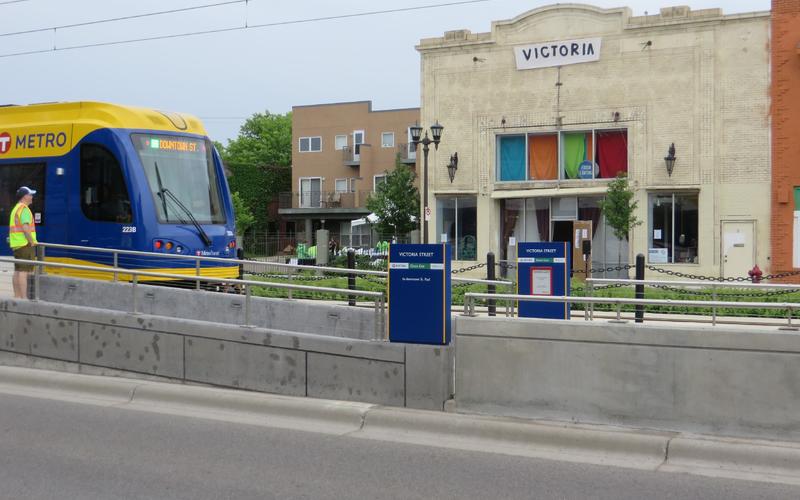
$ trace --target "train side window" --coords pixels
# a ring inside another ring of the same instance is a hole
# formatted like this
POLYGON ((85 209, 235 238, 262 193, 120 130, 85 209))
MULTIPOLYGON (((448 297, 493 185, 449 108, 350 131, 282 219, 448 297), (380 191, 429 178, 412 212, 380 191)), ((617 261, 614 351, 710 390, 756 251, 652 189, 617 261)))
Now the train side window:
POLYGON ((19 164, 8 164, 0 165, 0 225, 7 225, 9 220, 11 211, 17 203, 16 192, 20 186, 26 186, 38 191, 30 208, 34 215, 36 224, 43 225, 45 221, 44 213, 45 201, 45 181, 46 163, 21 163, 19 164))
POLYGON ((92 144, 83 144, 81 148, 81 205, 83 213, 89 220, 124 223, 132 223, 132 215, 130 199, 119 162, 110 151, 100 145, 92 144))

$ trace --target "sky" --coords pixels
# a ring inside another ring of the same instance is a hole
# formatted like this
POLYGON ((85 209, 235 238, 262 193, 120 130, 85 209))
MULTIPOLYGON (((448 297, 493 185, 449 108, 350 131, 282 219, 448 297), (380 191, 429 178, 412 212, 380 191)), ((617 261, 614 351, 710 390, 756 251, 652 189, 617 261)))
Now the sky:
MULTIPOLYGON (((510 19, 522 13, 555 2, 535 0, 493 0, 358 17, 289 24, 182 37, 63 50, 52 49, 196 32, 394 9, 441 5, 459 0, 297 0, 290 2, 275 0, 136 0, 0 0, 0 104, 23 104, 41 102, 89 100, 112 102, 194 114, 203 120, 211 138, 223 142, 236 137, 244 119, 257 112, 285 113, 295 105, 372 100, 374 109, 417 107, 420 101, 420 62, 415 46, 423 38, 441 36, 445 31, 457 29, 488 32, 492 21, 510 19), (71 28, 65 25, 212 4, 216 7, 71 28), (5 34, 43 28, 48 30, 16 35, 5 34), (12 53, 46 51, 19 56, 12 53)), ((654 14, 668 5, 688 5, 693 9, 721 7, 725 14, 769 10, 771 0, 594 0, 590 3, 603 8, 629 6, 635 15, 654 14)))

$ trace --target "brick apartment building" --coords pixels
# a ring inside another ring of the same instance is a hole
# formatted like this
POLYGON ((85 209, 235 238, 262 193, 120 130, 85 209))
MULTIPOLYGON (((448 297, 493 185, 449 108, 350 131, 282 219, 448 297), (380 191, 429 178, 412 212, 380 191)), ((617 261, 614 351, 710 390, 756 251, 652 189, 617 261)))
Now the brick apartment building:
MULTIPOLYGON (((451 154, 458 152, 458 173, 451 184, 444 169, 431 169, 428 179, 433 219, 428 223, 430 242, 450 241, 459 266, 482 260, 488 251, 504 257, 518 241, 570 241, 575 254, 585 239, 592 240, 592 267, 603 268, 633 262, 635 254, 644 253, 648 263, 677 272, 704 275, 744 276, 756 263, 769 272, 770 242, 770 193, 773 188, 770 173, 770 12, 724 15, 720 9, 663 8, 656 15, 633 16, 629 8, 604 9, 585 5, 563 4, 537 8, 506 21, 495 21, 487 34, 458 30, 420 41, 422 93, 420 124, 441 123, 446 131, 438 151, 431 150, 431 164, 444 165, 451 154), (637 217, 644 223, 632 230, 629 241, 617 241, 598 204, 616 173, 626 172, 638 202, 637 217), (673 143, 676 159, 672 165, 665 160, 673 143)), ((794 38, 778 44, 773 65, 784 80, 776 90, 785 103, 776 105, 776 117, 783 117, 783 144, 798 129, 800 93, 800 58, 795 54, 798 30, 797 0, 776 0, 775 28, 792 33, 794 38)), ((791 186, 800 186, 800 172, 793 165, 800 156, 797 139, 778 158, 784 170, 794 168, 791 186)), ((788 234, 788 223, 773 226, 776 242, 788 234)), ((575 268, 584 268, 580 254, 572 260, 575 268)), ((785 204, 793 203, 789 189, 784 189, 785 204)), ((785 222, 792 219, 787 205, 785 222)))
POLYGON ((373 110, 371 101, 355 102, 300 106, 293 107, 292 192, 281 194, 279 214, 286 220, 294 222, 298 241, 312 242, 316 230, 324 227, 341 246, 368 247, 373 243, 370 224, 352 226, 350 222, 370 214, 365 202, 377 186, 395 167, 398 154, 403 164, 416 168, 416 150, 409 146, 409 127, 419 122, 419 108, 384 110, 373 110))
MULTIPOLYGON (((800 157, 800 0, 772 0, 772 32, 771 51, 772 87, 771 91, 772 143, 772 273, 779 273, 800 269, 800 169, 797 164, 800 157)), ((791 281, 800 282, 796 275, 791 281)))

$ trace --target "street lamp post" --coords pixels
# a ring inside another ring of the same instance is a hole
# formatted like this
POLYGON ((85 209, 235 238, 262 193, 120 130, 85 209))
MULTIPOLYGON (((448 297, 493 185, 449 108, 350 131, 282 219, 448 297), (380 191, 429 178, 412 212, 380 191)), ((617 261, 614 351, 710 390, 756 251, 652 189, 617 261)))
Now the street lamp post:
POLYGON ((423 165, 423 202, 424 206, 423 211, 423 243, 428 244, 428 220, 429 216, 428 201, 428 175, 427 177, 429 144, 433 143, 437 150, 441 139, 443 127, 437 122, 430 127, 432 139, 429 138, 426 130, 425 135, 421 140, 423 127, 416 125, 410 127, 411 139, 416 149, 420 143, 423 145, 423 154, 424 158, 423 165))

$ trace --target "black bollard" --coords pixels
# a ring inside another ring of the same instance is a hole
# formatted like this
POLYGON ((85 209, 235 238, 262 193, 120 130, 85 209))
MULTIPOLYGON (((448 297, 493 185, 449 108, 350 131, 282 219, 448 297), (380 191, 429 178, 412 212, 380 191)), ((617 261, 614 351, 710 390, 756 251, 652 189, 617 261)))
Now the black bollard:
MULTIPOLYGON (((642 253, 636 255, 636 280, 643 281, 645 276, 645 257, 642 253)), ((635 323, 642 323, 644 319, 644 305, 635 305, 635 323)), ((644 284, 635 284, 635 295, 636 299, 644 299, 644 284)))
MULTIPOLYGON (((353 250, 348 250, 347 255, 347 265, 348 269, 355 269, 355 254, 353 250)), ((353 272, 348 275, 348 290, 356 290, 356 276, 353 272)), ((356 305, 356 300, 355 296, 351 295, 349 297, 348 303, 351 307, 356 305)))
MULTIPOLYGON (((487 280, 496 280, 495 256, 493 252, 489 252, 487 255, 487 280)), ((488 316, 496 316, 496 303, 495 299, 489 299, 488 304, 488 316)), ((487 287, 487 292, 490 294, 496 294, 496 285, 490 283, 487 287)))

